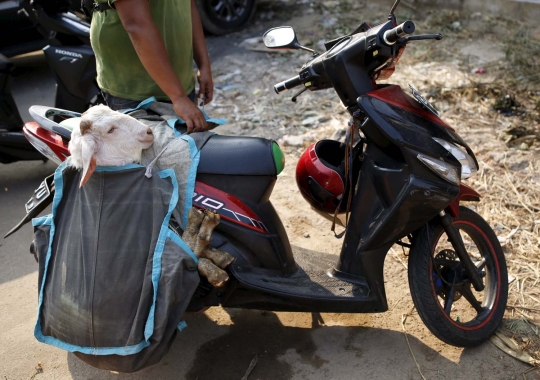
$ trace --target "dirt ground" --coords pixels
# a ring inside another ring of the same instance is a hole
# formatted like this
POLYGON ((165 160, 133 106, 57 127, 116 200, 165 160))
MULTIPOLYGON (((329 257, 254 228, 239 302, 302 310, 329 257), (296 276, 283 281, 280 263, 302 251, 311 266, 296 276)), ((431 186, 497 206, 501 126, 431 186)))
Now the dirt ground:
MULTIPOLYGON (((0 272, 0 335, 0 380, 27 379, 242 379, 251 363, 256 363, 248 379, 540 379, 540 371, 508 356, 489 342, 475 348, 463 349, 444 344, 431 334, 414 311, 407 281, 407 258, 396 245, 387 256, 385 272, 389 311, 381 314, 344 314, 278 313, 217 308, 185 317, 189 327, 179 334, 170 352, 159 364, 135 374, 119 374, 96 370, 63 351, 37 342, 32 335, 36 313, 37 271, 12 278, 8 268, 0 272)), ((290 94, 274 95, 272 85, 296 74, 298 69, 310 56, 304 52, 265 52, 259 38, 270 26, 293 25, 302 44, 321 50, 321 41, 345 33, 358 24, 358 20, 373 22, 385 19, 388 5, 331 1, 314 4, 304 1, 261 2, 255 23, 245 31, 224 37, 211 37, 208 41, 212 58, 216 90, 215 102, 205 110, 212 116, 229 118, 229 123, 219 129, 217 133, 261 136, 278 140, 285 151, 287 164, 278 181, 271 199, 284 223, 292 244, 339 255, 342 241, 334 238, 328 221, 311 211, 298 192, 294 178, 296 162, 306 146, 317 139, 328 138, 346 125, 348 117, 334 92, 307 93, 301 96, 296 104, 290 102, 290 94)), ((534 173, 531 187, 540 183, 539 143, 533 139, 526 149, 510 149, 499 135, 519 117, 495 120, 487 101, 472 112, 452 97, 443 97, 439 90, 444 84, 455 89, 474 81, 489 83, 497 79, 496 63, 507 59, 503 43, 491 34, 477 35, 474 29, 483 26, 471 19, 442 18, 417 24, 417 33, 448 32, 452 38, 439 42, 422 42, 406 52, 391 80, 405 87, 409 81, 422 92, 431 94, 446 120, 455 127, 481 159, 480 179, 472 183, 489 196, 489 170, 498 166, 514 166, 516 179, 534 173), (476 113, 491 118, 492 123, 480 126, 469 123, 476 113), (486 68, 486 75, 475 77, 470 71, 477 67, 486 68), (457 106, 461 113, 452 113, 457 106)), ((512 258, 518 248, 510 239, 519 235, 522 246, 530 243, 531 264, 537 265, 540 254, 537 243, 540 214, 534 213, 534 201, 529 230, 518 230, 508 237, 515 226, 498 219, 494 229, 500 237, 505 238, 505 255, 512 258)), ((397 13, 398 19, 413 18, 418 9, 403 6, 397 13)), ((489 222, 491 209, 481 203, 476 208, 489 222)), ((21 180, 16 163, 6 174, 15 181, 21 180)), ((53 165, 47 164, 41 171, 54 170, 53 165)), ((539 86, 516 95, 539 90, 539 86)), ((1 250, 14 249, 7 243, 1 250)), ((509 311, 507 320, 517 317, 509 311)), ((534 290, 537 284, 530 282, 528 286, 534 290)), ((511 274, 522 276, 517 269, 511 274)), ((501 185, 511 193, 509 185, 501 185)))

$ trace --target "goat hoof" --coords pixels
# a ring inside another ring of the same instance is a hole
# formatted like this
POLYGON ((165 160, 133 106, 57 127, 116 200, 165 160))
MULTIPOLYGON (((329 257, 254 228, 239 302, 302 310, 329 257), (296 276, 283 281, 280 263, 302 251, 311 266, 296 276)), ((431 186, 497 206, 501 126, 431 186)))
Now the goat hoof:
POLYGON ((201 227, 200 232, 203 232, 205 234, 211 235, 211 234, 216 226, 218 225, 220 221, 220 217, 218 213, 209 210, 205 210, 204 213, 204 219, 203 219, 201 227))
POLYGON ((198 267, 199 273, 204 277, 206 277, 210 284, 215 287, 220 287, 224 285, 228 281, 229 277, 227 273, 223 270, 214 265, 210 260, 203 258, 199 258, 199 262, 198 267))
POLYGON ((197 231, 199 230, 203 221, 205 216, 204 212, 194 207, 193 207, 189 210, 188 215, 188 222, 186 228, 186 230, 190 227, 197 231))
POLYGON ((205 214, 205 219, 208 218, 207 224, 208 223, 210 223, 214 225, 214 227, 218 225, 220 221, 220 217, 219 213, 216 212, 211 210, 206 209, 204 212, 205 214))
POLYGON ((232 263, 236 259, 232 255, 227 252, 211 247, 209 247, 203 252, 202 256, 210 260, 217 266, 222 269, 224 269, 232 263))

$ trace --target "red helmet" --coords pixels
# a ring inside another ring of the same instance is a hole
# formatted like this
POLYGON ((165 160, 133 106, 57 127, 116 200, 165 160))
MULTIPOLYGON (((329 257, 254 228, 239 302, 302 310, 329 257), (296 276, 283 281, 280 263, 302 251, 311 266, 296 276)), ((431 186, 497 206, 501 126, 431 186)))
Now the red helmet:
POLYGON ((345 190, 345 182, 344 178, 343 162, 345 154, 345 146, 338 141, 330 140, 322 140, 313 144, 303 153, 298 162, 296 170, 296 181, 302 195, 315 209, 329 213, 334 213, 345 190))

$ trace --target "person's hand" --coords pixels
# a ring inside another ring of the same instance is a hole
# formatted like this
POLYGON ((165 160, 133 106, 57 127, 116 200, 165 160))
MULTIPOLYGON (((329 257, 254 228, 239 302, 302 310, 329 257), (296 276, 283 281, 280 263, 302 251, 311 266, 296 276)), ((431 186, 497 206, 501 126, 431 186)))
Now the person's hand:
POLYGON ((200 87, 199 91, 197 95, 200 98, 204 98, 205 102, 204 104, 208 104, 213 98, 213 82, 212 78, 211 69, 209 65, 199 69, 197 73, 197 79, 200 87))
POLYGON ((185 121, 187 128, 187 133, 189 134, 193 132, 202 132, 208 130, 209 128, 208 124, 205 119, 202 113, 192 101, 186 96, 182 96, 173 102, 173 107, 178 116, 179 116, 185 121))

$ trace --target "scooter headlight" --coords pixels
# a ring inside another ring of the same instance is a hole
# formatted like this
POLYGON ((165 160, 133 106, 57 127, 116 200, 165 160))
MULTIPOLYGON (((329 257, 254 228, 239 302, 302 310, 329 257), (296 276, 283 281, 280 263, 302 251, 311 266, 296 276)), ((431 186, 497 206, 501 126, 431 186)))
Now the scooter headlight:
POLYGON ((446 180, 456 185, 460 185, 460 180, 459 171, 457 167, 453 165, 443 161, 422 154, 418 154, 417 157, 419 160, 441 177, 446 180))
POLYGON ((477 166, 474 159, 467 153, 465 149, 460 147, 445 140, 438 138, 433 138, 433 139, 451 153, 461 164, 461 178, 466 179, 470 177, 475 174, 478 170, 477 166))

